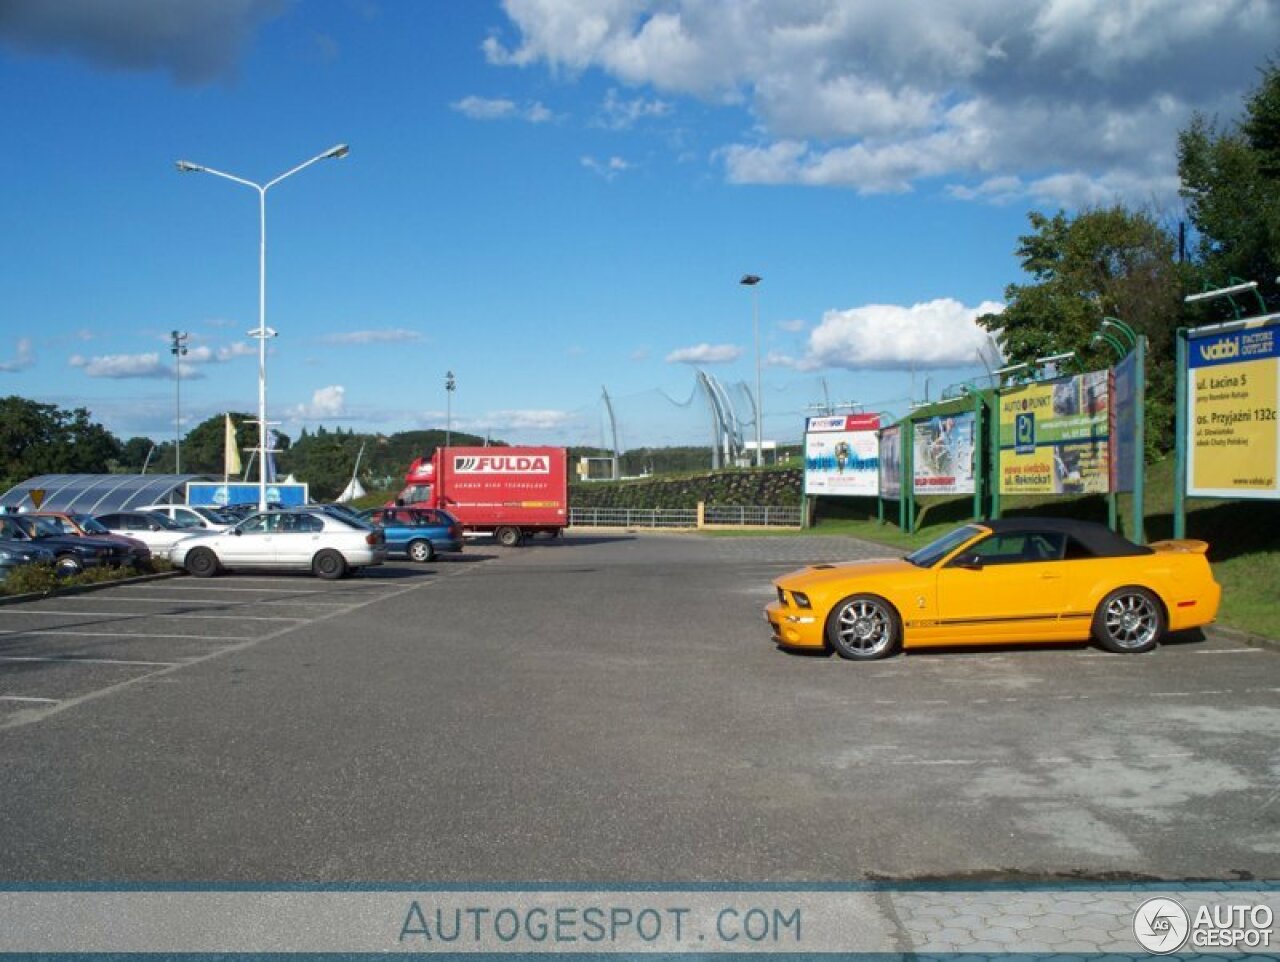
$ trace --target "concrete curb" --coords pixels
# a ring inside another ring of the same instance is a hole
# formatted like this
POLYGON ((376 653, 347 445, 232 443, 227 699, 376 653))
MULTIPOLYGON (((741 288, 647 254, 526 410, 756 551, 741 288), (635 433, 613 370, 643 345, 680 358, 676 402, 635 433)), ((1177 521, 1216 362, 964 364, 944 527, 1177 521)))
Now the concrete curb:
POLYGON ((1217 624, 1213 624, 1205 629, 1207 633, 1216 634, 1230 641, 1250 647, 1266 649, 1280 653, 1280 640, 1217 624))
POLYGON ((59 597, 87 593, 116 586, 142 583, 170 578, 185 574, 182 570, 176 569, 171 571, 82 585, 76 585, 54 590, 47 593, 30 593, 18 595, 0 595, 0 607, 8 605, 59 597))

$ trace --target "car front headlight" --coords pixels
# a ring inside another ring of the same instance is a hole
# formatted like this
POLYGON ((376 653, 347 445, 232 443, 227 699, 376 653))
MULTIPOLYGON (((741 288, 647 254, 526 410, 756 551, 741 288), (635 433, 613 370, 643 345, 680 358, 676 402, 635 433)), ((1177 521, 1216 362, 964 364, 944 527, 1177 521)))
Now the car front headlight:
POLYGON ((792 591, 791 595, 797 607, 804 609, 809 609, 812 607, 809 597, 804 593, 792 591))

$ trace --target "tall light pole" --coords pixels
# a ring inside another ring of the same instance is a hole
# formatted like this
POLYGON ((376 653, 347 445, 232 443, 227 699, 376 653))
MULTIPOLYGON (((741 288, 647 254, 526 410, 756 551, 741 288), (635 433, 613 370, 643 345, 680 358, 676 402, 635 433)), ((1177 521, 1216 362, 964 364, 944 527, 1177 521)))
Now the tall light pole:
POLYGON ((446 372, 445 383, 447 406, 446 437, 446 449, 451 445, 451 401, 453 392, 456 390, 456 382, 454 373, 451 370, 446 372))
POLYGON ((746 274, 740 279, 740 284, 751 288, 753 309, 753 325, 755 344, 756 398, 756 465, 760 468, 763 464, 763 408, 761 388, 761 345, 759 324, 758 293, 757 286, 763 278, 752 274, 746 274))
POLYGON ((293 168, 264 184, 259 184, 249 180, 184 160, 176 161, 178 172, 199 172, 211 174, 253 188, 258 192, 260 201, 260 231, 259 328, 246 333, 259 341, 259 393, 258 415, 259 437, 259 510, 267 510, 266 486, 267 453, 271 450, 268 439, 268 426, 266 410, 266 341, 278 333, 266 326, 266 194, 269 189, 282 181, 321 160, 346 157, 349 152, 348 144, 339 144, 293 168))
POLYGON ((180 400, 181 358, 188 353, 186 343, 189 333, 172 330, 171 335, 171 353, 175 358, 175 474, 181 473, 180 467, 181 433, 180 400))

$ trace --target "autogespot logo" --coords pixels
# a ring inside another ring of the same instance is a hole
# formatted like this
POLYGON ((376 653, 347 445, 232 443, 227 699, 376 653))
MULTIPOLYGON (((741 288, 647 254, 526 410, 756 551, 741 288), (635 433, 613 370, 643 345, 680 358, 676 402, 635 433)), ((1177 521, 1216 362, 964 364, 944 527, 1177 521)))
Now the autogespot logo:
POLYGON ((1157 897, 1148 900, 1141 905, 1135 914, 1133 929, 1137 941, 1148 951, 1154 954, 1169 954, 1179 949, 1185 943, 1190 927, 1190 919, 1184 907, 1173 898, 1157 897))

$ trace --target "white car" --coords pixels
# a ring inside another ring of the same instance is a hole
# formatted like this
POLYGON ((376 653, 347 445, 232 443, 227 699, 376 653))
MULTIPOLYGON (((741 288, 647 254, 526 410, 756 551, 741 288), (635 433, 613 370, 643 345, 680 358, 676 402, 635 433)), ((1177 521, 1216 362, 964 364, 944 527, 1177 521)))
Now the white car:
POLYGON ((154 554, 163 556, 177 542, 192 535, 193 529, 180 526, 165 516, 142 510, 131 510, 108 513, 96 516, 96 520, 114 534, 127 536, 144 542, 154 554))
POLYGON ((236 524, 235 519, 223 515, 211 507, 170 504, 153 504, 136 510, 164 515, 182 527, 192 529, 189 533, 196 533, 200 531, 224 531, 236 524))
POLYGON ((321 511, 284 509, 252 515, 225 532, 196 533, 177 543, 168 554, 171 562, 197 577, 210 577, 225 569, 250 568, 279 569, 310 571, 321 578, 337 579, 362 567, 382 564, 386 558, 385 538, 381 531, 358 526, 321 511))

